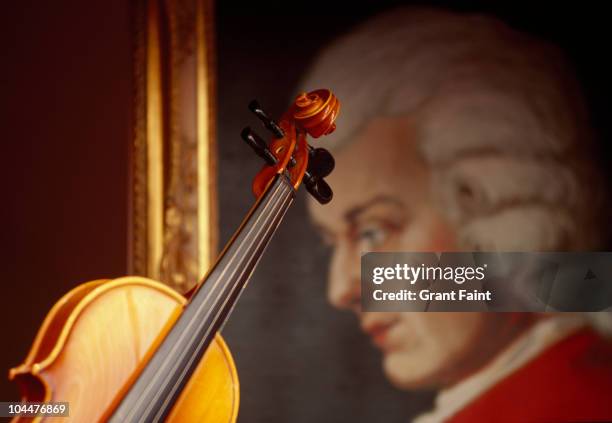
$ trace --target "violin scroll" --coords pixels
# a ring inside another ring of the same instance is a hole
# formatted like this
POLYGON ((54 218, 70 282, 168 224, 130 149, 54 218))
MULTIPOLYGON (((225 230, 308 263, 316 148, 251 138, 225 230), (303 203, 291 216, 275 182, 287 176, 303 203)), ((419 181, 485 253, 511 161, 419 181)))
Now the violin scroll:
POLYGON ((340 104, 337 98, 330 90, 324 89, 320 89, 309 93, 302 93, 298 95, 294 103, 295 111, 293 116, 297 124, 305 130, 308 134, 314 138, 318 138, 323 135, 327 135, 333 132, 336 128, 335 121, 340 109, 340 104))
POLYGON ((330 90, 321 89, 298 95, 292 106, 283 115, 278 123, 271 119, 258 102, 254 100, 249 104, 249 108, 272 134, 269 144, 247 126, 242 132, 240 137, 267 163, 254 179, 252 187, 254 194, 259 198, 277 174, 286 174, 296 190, 303 181, 308 192, 322 204, 328 203, 333 198, 333 192, 323 178, 331 173, 335 164, 333 157, 328 151, 322 148, 314 148, 307 144, 307 134, 315 138, 332 133, 336 129, 335 121, 340 111, 340 102, 330 90))

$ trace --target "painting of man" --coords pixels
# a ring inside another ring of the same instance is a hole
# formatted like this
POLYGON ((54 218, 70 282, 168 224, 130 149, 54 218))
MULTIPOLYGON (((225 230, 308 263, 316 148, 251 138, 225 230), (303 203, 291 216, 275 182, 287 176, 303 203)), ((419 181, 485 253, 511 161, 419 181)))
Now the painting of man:
POLYGON ((592 251, 606 248, 604 182, 595 164, 595 145, 579 88, 558 48, 510 28, 491 17, 418 9, 397 9, 370 20, 324 49, 302 85, 331 86, 343 101, 342 129, 328 145, 336 154, 337 170, 328 178, 337 195, 328 207, 310 207, 312 220, 333 250, 329 274, 328 299, 334 307, 354 312, 361 328, 382 352, 383 370, 394 386, 407 391, 431 388, 440 390, 433 410, 417 418, 418 422, 491 420, 524 421, 596 420, 612 418, 612 407, 605 399, 612 387, 612 347, 584 315, 572 314, 500 313, 362 313, 360 299, 360 258, 364 252, 377 251, 592 251))

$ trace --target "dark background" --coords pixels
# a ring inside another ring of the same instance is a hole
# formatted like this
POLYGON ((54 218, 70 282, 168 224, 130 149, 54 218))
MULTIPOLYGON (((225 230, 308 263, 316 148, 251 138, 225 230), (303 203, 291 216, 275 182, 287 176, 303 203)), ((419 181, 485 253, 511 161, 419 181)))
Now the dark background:
POLYGON ((124 0, 84 2, 62 0, 54 2, 13 2, 4 4, 0 19, 2 47, 0 73, 1 93, 2 162, 0 173, 3 188, 1 245, 2 249, 0 316, 2 335, 0 350, 0 401, 18 400, 16 388, 7 381, 8 369, 24 360, 40 324, 52 305, 73 286, 93 279, 123 275, 127 270, 127 160, 130 132, 131 95, 131 56, 129 7, 124 0))
MULTIPOLYGON (((73 286, 95 278, 120 276, 127 272, 127 176, 132 94, 131 3, 126 0, 80 2, 61 0, 53 2, 17 2, 4 6, 1 16, 2 64, 0 68, 2 140, 1 178, 5 194, 2 209, 2 272, 0 373, 24 360, 35 333, 51 305, 73 286)), ((235 357, 242 384, 241 422, 293 421, 406 421, 431 401, 430 394, 415 396, 393 390, 381 376, 379 356, 359 331, 353 316, 330 309, 324 297, 327 254, 308 223, 302 195, 289 213, 224 331, 235 357)), ((279 116, 295 93, 295 86, 319 47, 372 14, 408 2, 386 1, 330 5, 328 0, 268 7, 257 2, 241 4, 224 0, 216 5, 220 203, 221 242, 227 240, 251 204, 250 180, 261 164, 238 139, 241 127, 256 124, 245 105, 256 97, 275 116, 279 116)), ((593 124, 602 138, 602 157, 609 163, 609 116, 610 81, 608 19, 604 8, 595 2, 575 2, 556 7, 534 2, 426 2, 426 4, 495 14, 514 26, 560 44, 574 65, 592 109, 593 124)), ((0 400, 17 400, 16 390, 1 376, 0 400)))

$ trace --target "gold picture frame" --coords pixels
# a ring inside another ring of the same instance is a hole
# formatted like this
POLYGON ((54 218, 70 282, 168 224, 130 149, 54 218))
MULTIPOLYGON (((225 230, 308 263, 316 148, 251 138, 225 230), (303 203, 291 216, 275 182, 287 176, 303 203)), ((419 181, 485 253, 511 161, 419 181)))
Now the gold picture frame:
POLYGON ((129 264, 131 273, 145 276, 161 281, 180 292, 188 291, 208 270, 217 247, 215 112, 215 80, 213 56, 213 0, 136 0, 133 5, 134 49, 134 83, 133 128, 131 150, 131 194, 130 203, 129 264))

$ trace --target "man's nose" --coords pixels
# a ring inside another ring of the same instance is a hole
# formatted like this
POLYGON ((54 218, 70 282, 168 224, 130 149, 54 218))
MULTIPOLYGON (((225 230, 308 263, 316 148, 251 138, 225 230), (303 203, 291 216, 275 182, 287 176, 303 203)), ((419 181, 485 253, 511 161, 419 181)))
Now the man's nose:
POLYGON ((330 268, 328 287, 328 301, 335 307, 341 309, 351 309, 357 312, 360 308, 360 254, 353 249, 347 242, 341 242, 335 246, 330 268))

